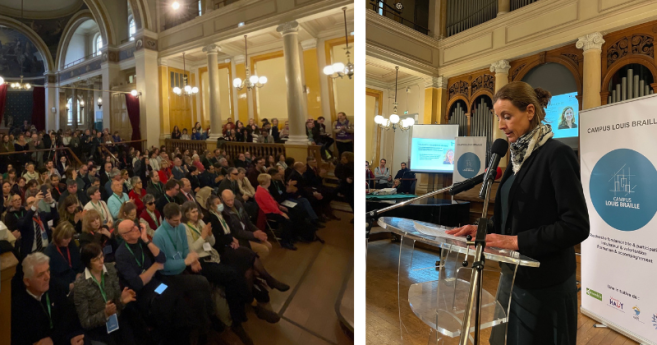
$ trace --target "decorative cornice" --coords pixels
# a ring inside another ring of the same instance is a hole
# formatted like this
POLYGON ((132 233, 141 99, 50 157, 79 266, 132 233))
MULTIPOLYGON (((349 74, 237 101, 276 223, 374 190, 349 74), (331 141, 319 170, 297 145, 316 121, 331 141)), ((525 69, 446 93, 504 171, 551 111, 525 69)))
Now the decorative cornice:
POLYGON ((117 63, 119 62, 119 58, 120 50, 116 48, 104 47, 106 48, 101 48, 102 53, 102 57, 101 62, 104 63, 117 63))
POLYGON ((279 25, 276 30, 283 36, 288 35, 286 34, 298 33, 299 28, 299 24, 297 21, 293 20, 279 25))
POLYGON ((599 32, 593 32, 595 33, 588 34, 584 36, 579 37, 576 46, 579 49, 583 49, 584 52, 593 49, 600 51, 602 46, 605 42, 603 35, 599 32))
POLYGON ((168 63, 167 59, 159 58, 158 59, 158 65, 161 66, 168 66, 168 63))
POLYGON ((217 53, 223 50, 218 46, 214 44, 211 44, 204 47, 203 47, 202 51, 208 54, 219 54, 217 53))
POLYGON ((157 51, 158 49, 158 40, 147 36, 143 36, 138 38, 137 37, 135 44, 135 50, 147 49, 157 51))
POLYGON ((507 60, 500 60, 491 64, 490 68, 490 72, 499 73, 503 73, 508 74, 508 72, 511 66, 507 60))
POLYGON ((424 86, 426 88, 441 88, 446 89, 448 85, 448 79, 445 77, 440 76, 442 77, 432 77, 424 78, 425 83, 424 86))
POLYGON ((245 55, 238 55, 233 57, 233 60, 235 64, 241 64, 245 62, 245 55))
POLYGON ((316 38, 312 38, 300 42, 301 46, 304 51, 309 49, 313 49, 317 47, 317 43, 318 39, 316 38))

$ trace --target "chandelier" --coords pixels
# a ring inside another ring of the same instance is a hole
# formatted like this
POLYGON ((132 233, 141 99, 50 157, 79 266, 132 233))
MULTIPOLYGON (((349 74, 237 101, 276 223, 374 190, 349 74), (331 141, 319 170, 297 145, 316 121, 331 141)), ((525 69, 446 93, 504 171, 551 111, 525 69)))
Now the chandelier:
MULTIPOLYGON (((21 74, 20 78, 20 82, 14 82, 9 84, 10 87, 15 90, 22 91, 20 90, 24 90, 26 91, 31 89, 32 87, 33 86, 29 83, 23 83, 23 77, 21 74)), ((1 81, 4 82, 4 80, 1 81)), ((2 84, 1 82, 0 85, 2 84)))
POLYGON ((243 80, 239 78, 235 78, 233 81, 233 86, 239 90, 241 90, 245 88, 249 91, 257 87, 260 88, 266 84, 268 80, 266 76, 259 76, 255 75, 250 76, 249 64, 248 62, 247 39, 247 35, 244 35, 245 47, 245 54, 246 74, 246 78, 243 80))
POLYGON ((385 118, 381 115, 376 115, 373 121, 377 124, 383 129, 387 130, 391 128, 395 131, 397 127, 403 131, 409 130, 415 123, 415 118, 409 117, 402 119, 397 114, 397 94, 398 72, 399 67, 396 65, 395 95, 393 111, 393 114, 390 115, 388 119, 385 118))
POLYGON ((342 10, 343 10, 345 31, 346 50, 347 62, 346 66, 342 62, 337 62, 331 65, 326 66, 323 70, 324 74, 332 78, 343 78, 344 75, 348 76, 349 79, 352 79, 354 72, 354 66, 350 59, 350 54, 348 37, 347 22, 346 13, 347 7, 343 7, 342 10))
MULTIPOLYGON (((179 86, 174 87, 172 91, 177 95, 190 96, 196 95, 199 91, 198 87, 189 85, 187 80, 186 69, 185 56, 185 52, 183 52, 183 88, 177 87, 179 86)), ((133 96, 137 96, 135 95, 133 94, 133 96)))

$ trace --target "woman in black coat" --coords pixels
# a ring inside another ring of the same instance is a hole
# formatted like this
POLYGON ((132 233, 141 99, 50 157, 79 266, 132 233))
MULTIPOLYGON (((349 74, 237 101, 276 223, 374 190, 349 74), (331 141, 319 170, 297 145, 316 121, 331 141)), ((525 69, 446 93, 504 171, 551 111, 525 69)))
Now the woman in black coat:
MULTIPOLYGON (((577 157, 571 148, 553 139, 551 126, 541 123, 545 116, 545 109, 551 97, 549 92, 539 88, 535 89, 525 82, 511 82, 498 91, 493 100, 495 113, 499 121, 499 129, 505 132, 510 143, 511 163, 503 175, 495 200, 495 213, 489 225, 486 246, 513 250, 539 261, 540 268, 518 267, 508 322, 507 345, 542 344, 574 345, 576 341, 578 304, 575 273, 576 265, 574 246, 585 240, 589 234, 589 218, 581 183, 577 157)), ((492 328, 491 345, 504 344, 505 325, 492 328)), ((471 224, 448 232, 450 234, 475 236, 477 228, 471 224)), ((512 273, 512 267, 501 263, 502 273, 512 273)), ((508 296, 498 296, 502 303, 508 302, 508 296)))

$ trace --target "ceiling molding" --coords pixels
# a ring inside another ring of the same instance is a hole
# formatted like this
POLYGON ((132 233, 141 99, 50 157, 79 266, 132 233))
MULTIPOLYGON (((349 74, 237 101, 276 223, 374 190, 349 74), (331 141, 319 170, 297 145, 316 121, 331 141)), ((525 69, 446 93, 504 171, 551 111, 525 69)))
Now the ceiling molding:
POLYGON ((59 0, 25 1, 23 13, 21 15, 21 0, 3 0, 0 6, 0 12, 4 15, 19 19, 22 17, 25 19, 40 20, 54 19, 66 17, 78 11, 83 6, 84 2, 83 0, 59 0), (10 6, 7 4, 11 1, 15 6, 10 6))

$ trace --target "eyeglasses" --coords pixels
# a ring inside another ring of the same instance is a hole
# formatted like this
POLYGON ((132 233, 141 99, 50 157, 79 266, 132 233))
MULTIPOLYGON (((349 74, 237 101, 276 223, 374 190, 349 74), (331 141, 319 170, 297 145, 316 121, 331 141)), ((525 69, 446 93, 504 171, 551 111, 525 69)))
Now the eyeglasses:
POLYGON ((156 203, 154 202, 149 202, 145 204, 149 205, 153 205, 156 203))
POLYGON ((238 173, 231 173, 231 175, 232 175, 236 176, 240 174, 238 173))

